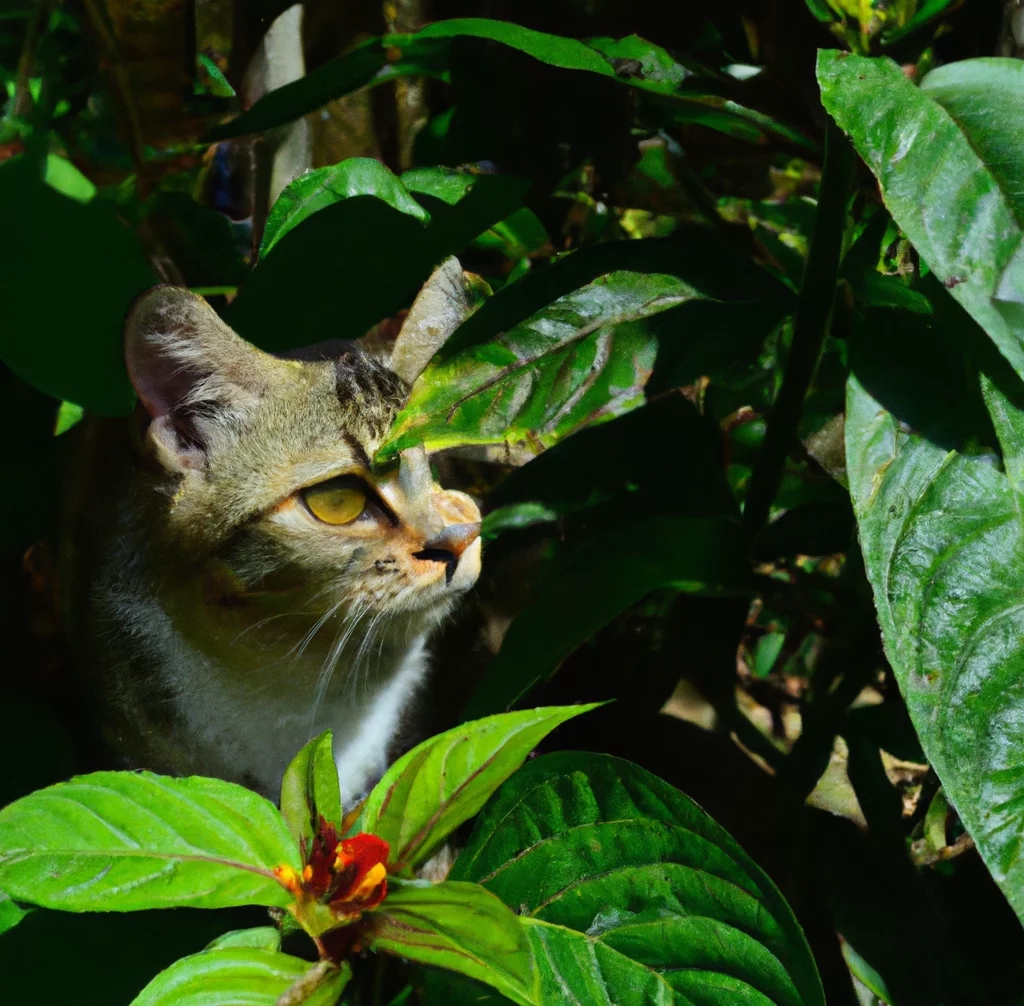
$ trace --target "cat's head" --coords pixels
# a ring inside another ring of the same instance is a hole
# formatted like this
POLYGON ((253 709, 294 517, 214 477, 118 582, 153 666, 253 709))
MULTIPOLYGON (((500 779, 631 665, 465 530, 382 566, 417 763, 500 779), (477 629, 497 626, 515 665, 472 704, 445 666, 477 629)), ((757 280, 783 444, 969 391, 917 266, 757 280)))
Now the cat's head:
POLYGON ((436 485, 423 449, 404 452, 397 464, 381 469, 370 463, 408 394, 409 385, 456 323, 459 266, 450 259, 423 289, 386 363, 350 343, 318 348, 281 357, 262 352, 236 335, 201 297, 175 287, 156 287, 137 301, 126 324, 125 350, 129 373, 145 413, 141 445, 152 469, 150 521, 170 578, 188 579, 210 608, 255 605, 319 615, 380 615, 413 628, 428 628, 476 580, 480 568, 479 511, 469 496, 436 485))

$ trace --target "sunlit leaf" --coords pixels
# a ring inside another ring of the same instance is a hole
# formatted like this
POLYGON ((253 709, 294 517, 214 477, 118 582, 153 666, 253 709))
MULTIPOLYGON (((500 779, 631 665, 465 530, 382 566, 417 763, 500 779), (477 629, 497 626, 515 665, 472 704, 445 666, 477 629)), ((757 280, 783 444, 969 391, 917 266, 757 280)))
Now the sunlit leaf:
POLYGON ((638 405, 656 353, 656 342, 641 320, 701 294, 674 276, 620 272, 610 274, 558 300, 487 345, 477 346, 433 362, 416 381, 409 399, 378 456, 381 461, 421 442, 431 449, 460 445, 534 440, 547 447, 580 427, 623 413, 638 405))
POLYGON ((382 908, 370 917, 367 945, 370 949, 392 953, 410 960, 451 970, 489 984, 516 1002, 529 1005, 535 1002, 533 972, 525 934, 518 917, 499 899, 479 885, 465 882, 393 882, 382 908))
POLYGON ((234 947, 206 951, 181 959, 161 973, 133 1000, 132 1006, 280 1006, 334 1006, 350 976, 348 964, 341 967, 314 965, 290 955, 247 947, 234 947))
POLYGON ((926 755, 992 874, 1019 916, 1024 917, 1024 777, 1019 754, 1024 742, 1024 703, 1019 686, 1021 661, 1024 657, 1024 623, 1020 600, 1024 587, 1022 501, 1024 490, 1024 415, 1018 387, 1010 396, 989 383, 985 395, 1004 455, 1002 470, 992 454, 970 455, 954 452, 904 426, 851 378, 848 386, 846 440, 849 477, 866 569, 872 585, 886 649, 926 755))
POLYGON ((300 869, 298 850, 278 810, 263 797, 232 783, 199 777, 177 779, 145 773, 97 772, 37 791, 0 810, 0 886, 13 897, 48 907, 74 911, 126 911, 171 906, 215 908, 249 904, 287 906, 291 897, 271 873, 281 863, 300 869))
POLYGON ((690 108, 690 122, 704 117, 712 128, 735 133, 734 123, 752 140, 763 140, 763 129, 780 133, 807 145, 802 135, 762 114, 716 95, 678 89, 688 72, 662 48, 635 35, 620 40, 596 39, 592 45, 574 38, 550 34, 508 22, 483 18, 457 18, 431 23, 413 35, 394 35, 368 40, 355 49, 319 67, 297 81, 272 91, 239 117, 212 131, 206 139, 211 140, 240 136, 285 124, 351 91, 410 74, 446 77, 449 65, 449 45, 453 39, 475 38, 505 45, 550 66, 599 75, 673 100, 683 110, 690 108))
POLYGON ((477 813, 491 794, 522 764, 532 749, 560 723, 596 707, 592 704, 534 709, 494 716, 464 724, 425 741, 397 761, 371 791, 355 830, 371 832, 391 843, 390 867, 407 869, 426 859, 437 845, 459 825, 477 813))
POLYGON ((410 194, 404 183, 384 165, 372 158, 355 157, 338 164, 313 170, 301 175, 289 184, 275 201, 267 220, 260 251, 261 258, 266 256, 285 235, 314 213, 347 198, 360 195, 369 195, 380 199, 395 209, 424 223, 429 221, 430 215, 410 194))
POLYGON ((529 935, 540 988, 539 1001, 545 1004, 573 1003, 664 1004, 823 1006, 824 996, 807 943, 792 913, 776 887, 723 829, 676 789, 632 763, 600 754, 565 752, 537 758, 517 773, 485 808, 451 874, 453 879, 475 879, 521 913, 529 935))
POLYGON ((210 942, 204 950, 221 950, 231 948, 250 948, 267 951, 279 951, 281 944, 281 932, 276 926, 262 926, 228 932, 210 942))
POLYGON ((4 892, 0 891, 0 934, 14 927, 27 915, 29 910, 18 905, 4 892))
POLYGON ((296 842, 301 844, 304 840, 307 853, 312 847, 312 840, 319 830, 319 820, 321 816, 328 822, 340 828, 342 819, 342 809, 338 771, 333 757, 332 734, 327 730, 306 744, 289 764, 282 781, 280 804, 281 812, 296 842))
POLYGON ((887 208, 929 267, 986 332, 1018 373, 1024 375, 1024 225, 1019 212, 1024 168, 1005 159, 1020 143, 1011 136, 1021 114, 1021 74, 999 66, 959 70, 951 68, 934 83, 934 94, 911 83, 894 62, 822 50, 817 64, 823 102, 877 177, 887 208), (960 88, 967 82, 983 91, 987 103, 984 121, 970 114, 977 101, 960 88), (937 98, 941 95, 964 120, 967 135, 937 98))
MULTIPOLYGON (((340 199, 327 189, 314 189, 310 202, 299 205, 296 222, 275 237, 272 249, 245 280, 225 316, 239 333, 264 349, 277 352, 327 341, 359 338, 380 321, 410 306, 419 289, 440 261, 463 250, 476 236, 517 209, 530 182, 504 175, 454 174, 446 168, 423 169, 415 180, 418 198, 413 200, 403 182, 389 174, 391 197, 404 192, 402 211, 377 194, 350 194, 340 199), (409 212, 404 199, 423 207, 423 218, 409 212)), ((383 177, 373 171, 357 172, 362 180, 383 177)))

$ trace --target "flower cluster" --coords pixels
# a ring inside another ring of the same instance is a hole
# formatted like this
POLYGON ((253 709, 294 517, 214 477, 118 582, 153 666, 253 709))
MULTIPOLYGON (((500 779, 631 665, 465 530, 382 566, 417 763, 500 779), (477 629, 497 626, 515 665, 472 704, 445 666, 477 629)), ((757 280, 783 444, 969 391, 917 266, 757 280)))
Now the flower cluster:
POLYGON ((374 835, 363 833, 339 840, 336 827, 322 817, 300 877, 290 866, 282 865, 273 870, 277 879, 301 901, 314 901, 329 908, 332 916, 341 924, 357 920, 363 912, 380 904, 387 894, 386 864, 390 849, 386 841, 374 835))

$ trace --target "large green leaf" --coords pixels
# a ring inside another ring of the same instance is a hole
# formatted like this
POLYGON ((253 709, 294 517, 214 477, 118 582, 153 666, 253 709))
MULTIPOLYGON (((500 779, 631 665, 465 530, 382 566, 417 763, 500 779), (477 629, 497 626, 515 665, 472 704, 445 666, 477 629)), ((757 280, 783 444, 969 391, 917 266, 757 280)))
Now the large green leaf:
MULTIPOLYGON (((519 207, 530 182, 502 175, 472 175, 441 168, 421 170, 413 179, 419 197, 413 200, 405 183, 391 175, 386 187, 380 172, 362 169, 351 174, 349 182, 368 185, 368 191, 339 197, 339 191, 310 184, 309 202, 298 199, 282 212, 282 229, 276 229, 271 248, 244 282, 226 317, 239 333, 262 348, 277 352, 324 341, 360 338, 371 326, 407 307, 438 262, 463 250, 475 237, 519 207), (423 205, 424 218, 411 213, 410 204, 423 205)), ((299 179, 297 192, 302 196, 306 182, 299 179)))
POLYGON ((423 860, 452 830, 476 814, 490 796, 524 761, 534 747, 562 722, 596 707, 592 704, 534 709, 498 715, 467 723, 425 741, 397 761, 371 791, 356 829, 376 834, 390 842, 392 869, 411 868, 423 860))
POLYGON ((128 415, 135 400, 122 359, 121 324, 135 296, 159 281, 147 265, 138 240, 117 218, 111 205, 97 200, 84 204, 59 193, 45 183, 26 156, 0 164, 0 217, 5 237, 0 245, 0 266, 6 291, 0 340, 0 357, 19 377, 55 398, 70 401, 99 415, 128 415))
POLYGON ((722 518, 656 516, 644 519, 643 543, 636 540, 637 521, 631 518, 602 529, 557 563, 529 606, 516 617, 505 636, 501 648, 466 711, 467 717, 513 706, 534 685, 552 673, 565 658, 618 615, 658 588, 671 587, 692 592, 714 594, 741 589, 747 579, 743 539, 738 522, 722 518), (649 548, 650 541, 658 542, 658 548, 649 548))
POLYGON ((280 1006, 334 1006, 350 976, 349 966, 315 965, 287 954, 248 947, 236 947, 204 951, 181 959, 158 975, 133 1001, 132 1006, 280 1006))
POLYGON ((953 98, 965 76, 977 83, 981 72, 949 70, 934 83, 935 92, 914 86, 892 60, 867 58, 834 51, 821 51, 817 70, 823 103, 876 176, 889 211, 930 268, 985 331, 1019 374, 1024 373, 1024 219, 1020 216, 1021 164, 1001 163, 1014 144, 1006 139, 1020 119, 1020 75, 989 68, 984 72, 985 119, 971 117, 972 98, 962 93, 953 98), (941 95, 964 119, 967 135, 937 98, 941 95))
POLYGON ((333 99, 367 86, 375 86, 405 75, 445 76, 448 59, 447 46, 434 41, 418 42, 413 35, 397 35, 368 39, 346 53, 331 60, 291 83, 275 89, 263 97, 251 108, 230 121, 210 131, 204 139, 210 142, 247 135, 280 126, 322 106, 333 99))
POLYGON ((985 396, 1004 455, 1002 470, 991 455, 965 456, 906 429, 851 377, 847 397, 846 444, 849 477, 866 569, 872 585, 886 649, 926 755, 990 870, 1018 914, 1024 919, 1024 860, 1020 854, 1024 822, 1024 772, 1019 754, 1024 747, 1024 698, 1019 684, 1024 651, 1024 566, 1020 560, 1024 550, 1024 415, 1016 388, 1013 401, 989 383, 985 396))
POLYGON ((624 413, 642 402, 644 386, 653 366, 658 342, 641 320, 701 294, 675 276, 615 271, 559 299, 489 343, 470 347, 432 362, 414 384, 410 398, 377 456, 387 460, 402 450, 423 442, 429 450, 464 444, 482 444, 534 440, 547 447, 580 427, 624 413))
POLYGON ((333 98, 404 75, 448 76, 450 43, 457 38, 477 38, 510 47, 548 65, 568 70, 595 74, 667 99, 688 111, 687 121, 700 121, 724 132, 763 142, 765 132, 775 132, 807 145, 807 141, 796 131, 774 122, 768 117, 713 93, 713 81, 705 91, 692 85, 693 72, 677 63, 665 50, 635 35, 618 40, 596 39, 590 44, 572 38, 545 33, 513 23, 483 18, 456 18, 428 25, 415 34, 393 35, 368 40, 353 50, 322 65, 299 80, 270 92, 242 115, 209 133, 208 140, 240 136, 279 126, 318 108, 333 98))
POLYGON ((943 106, 964 132, 1010 202, 1018 222, 1024 221, 1024 62, 1018 59, 989 57, 965 60, 944 65, 928 73, 921 82, 921 90, 943 106))
POLYGON ((452 871, 452 879, 475 880, 518 909, 527 921, 543 1003, 665 1004, 823 1006, 822 988, 806 940, 780 892, 728 834, 691 801, 668 784, 632 763, 599 754, 564 752, 535 759, 514 776, 485 808, 452 871))
POLYGON ((0 810, 0 886, 12 897, 48 907, 74 911, 129 911, 160 907, 216 908, 250 904, 285 907, 292 899, 271 873, 281 863, 300 870, 298 849, 277 809, 267 800, 238 785, 200 777, 177 779, 147 773, 97 772, 37 791, 0 810))
POLYGON ((319 830, 319 817, 340 828, 342 820, 342 808, 337 768, 333 756, 332 735, 330 731, 325 731, 302 748, 289 765, 282 780, 280 805, 282 814, 295 840, 308 851, 312 849, 312 839, 319 830))
POLYGON ((496 896, 475 883, 457 882, 402 882, 393 880, 386 901, 370 917, 367 945, 370 949, 392 953, 413 961, 451 970, 489 984, 517 1003, 535 1003, 531 957, 519 918, 496 896))
POLYGON ((426 224, 431 216, 410 194, 404 183, 384 165, 372 158, 356 157, 302 174, 288 185, 275 202, 268 217, 260 249, 260 256, 265 257, 282 237, 314 213, 347 198, 358 195, 375 196, 400 212, 407 214, 426 224))

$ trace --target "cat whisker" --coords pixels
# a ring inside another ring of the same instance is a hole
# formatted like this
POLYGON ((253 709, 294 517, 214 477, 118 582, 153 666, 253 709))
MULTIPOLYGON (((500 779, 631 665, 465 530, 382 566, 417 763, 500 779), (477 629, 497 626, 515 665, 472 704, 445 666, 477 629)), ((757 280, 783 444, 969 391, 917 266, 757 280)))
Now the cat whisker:
POLYGON ((311 739, 315 728, 316 717, 325 698, 335 668, 348 641, 365 614, 370 610, 366 606, 352 609, 345 617, 339 629, 334 642, 325 660, 317 680, 317 689, 311 713, 308 735, 311 739))

